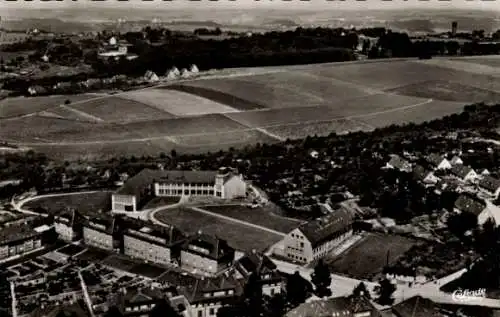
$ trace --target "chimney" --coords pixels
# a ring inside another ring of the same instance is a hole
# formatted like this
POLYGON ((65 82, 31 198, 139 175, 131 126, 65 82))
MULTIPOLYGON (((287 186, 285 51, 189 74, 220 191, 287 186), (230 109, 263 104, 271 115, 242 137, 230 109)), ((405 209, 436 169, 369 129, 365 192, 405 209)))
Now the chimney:
POLYGON ((252 254, 256 254, 256 250, 254 249, 251 250, 252 254))

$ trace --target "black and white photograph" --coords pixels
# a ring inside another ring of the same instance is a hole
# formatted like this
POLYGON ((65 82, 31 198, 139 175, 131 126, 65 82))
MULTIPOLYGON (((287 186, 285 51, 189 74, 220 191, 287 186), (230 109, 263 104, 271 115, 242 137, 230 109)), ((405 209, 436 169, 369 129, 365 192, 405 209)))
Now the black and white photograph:
POLYGON ((62 0, 0 1, 0 317, 500 317, 500 0, 308 0, 62 0))

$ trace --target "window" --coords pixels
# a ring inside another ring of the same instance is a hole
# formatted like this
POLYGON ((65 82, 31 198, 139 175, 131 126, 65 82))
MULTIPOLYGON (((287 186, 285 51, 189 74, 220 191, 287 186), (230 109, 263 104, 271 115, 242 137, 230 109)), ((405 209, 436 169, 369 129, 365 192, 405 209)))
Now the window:
POLYGON ((216 195, 217 193, 217 197, 221 197, 221 192, 217 192, 216 195))
POLYGON ((201 309, 200 312, 199 310, 197 315, 199 316, 197 317, 203 317, 203 313, 201 309))
POLYGON ((210 316, 214 315, 214 308, 210 308, 209 311, 209 315, 212 315, 210 316))
POLYGON ((300 247, 303 248, 304 246, 304 242, 300 242, 300 247))
POLYGON ((275 293, 275 292, 274 288, 271 288, 270 293, 272 297, 275 293))
POLYGON ((184 190, 184 195, 189 195, 189 190, 184 190))

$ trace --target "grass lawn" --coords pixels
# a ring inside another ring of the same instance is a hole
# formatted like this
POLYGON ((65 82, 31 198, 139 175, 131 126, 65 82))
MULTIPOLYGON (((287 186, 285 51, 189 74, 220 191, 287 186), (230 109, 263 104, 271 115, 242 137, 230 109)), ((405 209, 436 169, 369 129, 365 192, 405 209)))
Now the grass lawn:
POLYGON ((188 208, 171 209, 163 210, 156 214, 156 219, 165 223, 173 225, 186 232, 190 233, 194 233, 200 230, 207 234, 215 235, 226 240, 234 248, 241 251, 250 251, 253 249, 260 251, 265 249, 283 238, 279 235, 275 234, 250 227, 227 220, 201 213, 188 208))
POLYGON ((211 212, 226 216, 258 225, 284 233, 288 233, 300 225, 301 221, 286 218, 273 214, 266 206, 257 208, 251 208, 243 206, 234 205, 232 206, 211 206, 201 207, 201 208, 211 212))
POLYGON ((105 211, 110 210, 111 198, 111 192, 97 192, 93 193, 71 194, 62 196, 52 197, 44 197, 30 201, 23 206, 24 208, 33 210, 38 207, 44 208, 52 214, 65 210, 67 208, 76 208, 81 214, 94 213, 100 210, 105 211))
POLYGON ((181 197, 155 197, 142 207, 142 209, 150 209, 163 206, 170 205, 174 204, 179 202, 180 198, 181 197))
POLYGON ((419 243, 412 239, 394 235, 372 234, 368 234, 352 247, 338 257, 331 259, 325 259, 333 272, 344 274, 361 279, 370 279, 381 273, 386 264, 387 256, 389 256, 389 264, 393 264, 406 252, 414 245, 419 243))

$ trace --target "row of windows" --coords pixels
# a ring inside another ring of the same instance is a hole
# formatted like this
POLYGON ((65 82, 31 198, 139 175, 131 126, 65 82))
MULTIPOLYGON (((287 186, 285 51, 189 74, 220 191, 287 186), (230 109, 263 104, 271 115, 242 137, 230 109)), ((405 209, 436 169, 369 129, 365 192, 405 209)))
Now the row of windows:
POLYGON ((297 260, 304 262, 306 261, 306 258, 305 257, 297 256, 293 254, 289 253, 288 256, 289 258, 297 260))
POLYGON ((200 184, 194 183, 176 184, 162 183, 158 183, 158 187, 161 188, 174 187, 172 188, 185 187, 212 187, 214 186, 213 182, 212 184, 208 183, 198 183, 200 184))
POLYGON ((292 233, 291 236, 294 238, 300 239, 304 239, 304 237, 300 235, 292 233))
MULTIPOLYGON (((194 189, 188 190, 190 189, 185 189, 184 191, 184 195, 209 195, 213 196, 214 195, 214 191, 213 190, 201 189, 194 189)), ((181 189, 158 189, 159 195, 181 195, 183 194, 183 190, 181 189)))

